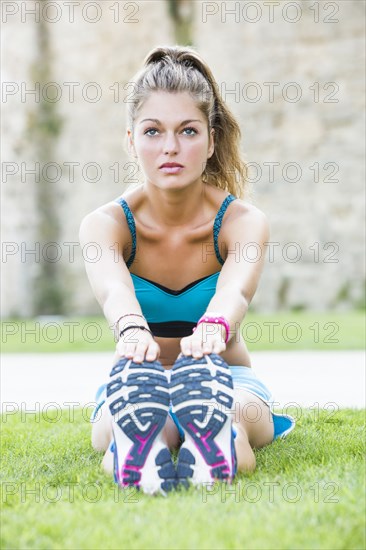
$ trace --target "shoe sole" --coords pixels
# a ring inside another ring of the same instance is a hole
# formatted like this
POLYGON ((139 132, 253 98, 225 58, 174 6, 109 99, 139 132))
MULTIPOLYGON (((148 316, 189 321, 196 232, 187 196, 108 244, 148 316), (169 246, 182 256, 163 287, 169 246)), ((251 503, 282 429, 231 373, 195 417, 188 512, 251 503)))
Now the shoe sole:
POLYGON ((170 386, 173 409, 185 433, 185 440, 181 447, 178 457, 177 474, 178 482, 188 487, 190 480, 194 485, 204 483, 212 483, 217 480, 231 482, 236 472, 236 459, 233 434, 231 426, 232 422, 231 412, 234 395, 232 375, 227 364, 219 355, 211 354, 197 360, 184 356, 177 360, 172 369, 170 386))
POLYGON ((122 487, 133 486, 148 494, 163 493, 175 488, 177 484, 175 468, 169 451, 166 445, 162 440, 162 430, 166 422, 168 413, 170 400, 168 382, 164 369, 159 362, 152 362, 134 363, 131 359, 121 358, 119 362, 114 366, 110 374, 112 380, 107 386, 107 401, 113 420, 112 424, 114 439, 114 479, 122 487))

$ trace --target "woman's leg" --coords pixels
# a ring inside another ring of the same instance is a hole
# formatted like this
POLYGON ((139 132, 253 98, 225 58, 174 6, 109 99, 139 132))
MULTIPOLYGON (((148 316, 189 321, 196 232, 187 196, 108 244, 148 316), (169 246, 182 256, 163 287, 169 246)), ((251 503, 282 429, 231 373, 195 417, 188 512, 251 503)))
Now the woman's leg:
MULTIPOLYGON (((91 435, 92 445, 95 451, 103 451, 107 450, 110 444, 113 437, 112 430, 112 418, 108 407, 105 402, 97 413, 96 418, 92 422, 92 433, 91 435)), ((120 357, 120 355, 115 351, 112 362, 112 367, 116 364, 120 357)), ((105 374, 105 379, 107 382, 109 375, 110 369, 109 367, 108 373, 105 374)))
MULTIPOLYGON (((254 471, 256 464, 253 448, 260 448, 272 442, 274 433, 274 427, 269 407, 258 396, 237 387, 234 391, 234 401, 232 410, 233 425, 237 432, 235 443, 238 471, 249 472, 254 471)), ((112 429, 112 418, 108 406, 104 403, 98 413, 92 427, 92 446, 97 451, 106 451, 102 463, 104 469, 108 472, 113 473, 113 453, 109 450, 113 438, 112 429)), ((180 440, 177 427, 169 415, 162 432, 163 440, 170 450, 179 448, 180 440)), ((114 358, 114 365, 120 357, 116 354, 114 358)))
POLYGON ((174 414, 184 433, 185 438, 179 452, 177 466, 177 477, 180 483, 186 486, 190 483, 197 485, 204 483, 211 483, 217 480, 231 481, 235 474, 233 440, 231 426, 231 412, 234 394, 229 366, 219 355, 213 353, 199 359, 180 354, 172 367, 170 386, 171 398, 174 414))
POLYGON ((256 464, 255 456, 252 449, 255 448, 260 448, 272 442, 274 435, 274 426, 270 409, 259 397, 243 389, 236 388, 234 392, 233 417, 233 425, 237 433, 235 440, 235 446, 237 457, 237 462, 238 472, 251 472, 255 470, 256 464))
MULTIPOLYGON (((92 429, 92 445, 95 451, 104 451, 108 449, 113 438, 112 429, 112 418, 108 407, 106 403, 104 403, 97 414, 97 419, 94 421, 92 429)), ((168 417, 162 433, 166 444, 171 450, 178 448, 180 440, 178 430, 170 416, 168 417)))
MULTIPOLYGON (((113 473, 113 454, 110 450, 110 445, 113 439, 112 422, 112 417, 107 403, 104 403, 99 410, 92 424, 92 434, 91 436, 93 448, 97 451, 105 451, 105 454, 102 463, 103 468, 109 473, 113 473)), ((180 440, 178 430, 172 419, 168 415, 166 423, 162 431, 162 437, 164 442, 170 450, 177 449, 179 446, 180 440)), ((113 358, 113 366, 121 358, 116 352, 113 358)))
MULTIPOLYGON (((112 429, 112 418, 110 412, 106 403, 104 403, 100 410, 98 415, 101 419, 98 428, 93 428, 97 423, 96 421, 93 425, 92 434, 92 442, 93 448, 97 451, 105 451, 105 452, 102 462, 103 469, 108 473, 112 474, 114 462, 113 454, 109 448, 113 438, 112 429)), ((164 442, 171 451, 179 448, 180 442, 179 434, 176 426, 172 419, 168 416, 167 420, 162 432, 162 438, 164 442)))

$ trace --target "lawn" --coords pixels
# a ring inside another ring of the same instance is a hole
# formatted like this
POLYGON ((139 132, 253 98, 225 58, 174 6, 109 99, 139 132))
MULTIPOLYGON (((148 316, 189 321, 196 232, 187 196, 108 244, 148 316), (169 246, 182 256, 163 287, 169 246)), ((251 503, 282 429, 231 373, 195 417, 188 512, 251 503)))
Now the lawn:
MULTIPOLYGON (((254 313, 249 311, 240 329, 250 351, 271 350, 351 350, 364 349, 365 341, 365 316, 364 311, 341 312, 281 312, 269 315, 254 313)), ((114 344, 111 331, 105 319, 101 317, 78 318, 54 317, 55 318, 17 319, 4 320, 1 325, 1 339, 2 351, 7 353, 18 352, 75 352, 82 351, 89 352, 110 351, 114 344)))
MULTIPOLYGON (((330 415, 328 410, 296 409, 286 411, 297 418, 296 428, 288 437, 256 452, 257 468, 253 474, 238 476, 233 486, 217 485, 212 490, 202 487, 151 497, 130 489, 122 492, 100 468, 101 454, 93 451, 90 441, 89 411, 62 409, 51 411, 23 416, 19 413, 1 417, 1 503, 2 509, 0 547, 4 549, 89 549, 249 549, 360 550, 365 548, 365 410, 341 409, 330 415)), ((271 315, 248 314, 241 329, 250 351, 271 350, 359 350, 364 348, 365 317, 362 311, 342 313, 318 313, 294 312, 271 315)), ((2 352, 88 352, 111 351, 114 345, 110 331, 104 318, 59 318, 5 320, 2 324, 2 352)))
POLYGON ((88 416, 77 410, 75 417, 55 411, 56 417, 29 414, 23 419, 20 414, 2 417, 1 462, 1 493, 2 511, 1 548, 6 549, 199 549, 365 549, 364 520, 365 516, 364 469, 365 434, 364 430, 365 410, 341 409, 330 418, 327 411, 301 410, 296 409, 297 427, 285 440, 278 440, 266 448, 256 451, 257 469, 253 474, 238 476, 234 486, 217 485, 210 491, 205 487, 151 497, 131 490, 121 491, 100 468, 101 454, 94 452, 90 444, 90 427, 88 416))

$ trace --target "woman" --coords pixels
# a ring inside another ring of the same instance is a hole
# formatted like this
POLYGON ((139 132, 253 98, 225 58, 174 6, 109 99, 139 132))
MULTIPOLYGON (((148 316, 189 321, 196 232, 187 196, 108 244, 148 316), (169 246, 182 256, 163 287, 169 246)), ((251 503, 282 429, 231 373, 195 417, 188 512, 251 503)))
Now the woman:
POLYGON ((146 57, 143 69, 135 76, 133 100, 128 104, 128 150, 138 160, 145 182, 86 216, 80 227, 80 243, 97 242, 104 253, 99 262, 85 264, 93 291, 116 335, 117 344, 110 377, 97 393, 98 406, 93 415, 92 442, 94 449, 106 451, 103 464, 107 470, 114 470, 115 480, 122 486, 136 486, 148 493, 164 492, 178 485, 209 483, 217 479, 231 482, 237 471, 251 472, 255 467, 253 448, 261 448, 294 428, 294 419, 285 415, 274 415, 271 410, 271 393, 253 373, 247 348, 240 332, 240 326, 255 292, 263 267, 269 233, 267 219, 260 210, 243 199, 245 166, 239 155, 240 128, 221 98, 210 69, 191 47, 156 47, 146 57), (173 449, 179 449, 177 468, 170 455, 173 449), (245 252, 254 244, 258 260, 245 252))

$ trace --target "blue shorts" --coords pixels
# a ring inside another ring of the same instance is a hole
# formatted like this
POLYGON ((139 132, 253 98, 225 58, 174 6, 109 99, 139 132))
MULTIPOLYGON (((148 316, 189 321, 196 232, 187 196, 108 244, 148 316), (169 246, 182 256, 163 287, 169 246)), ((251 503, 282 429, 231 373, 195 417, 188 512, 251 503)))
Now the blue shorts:
MULTIPOLYGON (((233 379, 234 389, 242 389, 258 397, 268 405, 274 425, 274 440, 278 438, 283 438, 295 428, 295 419, 289 415, 276 413, 273 412, 273 402, 272 395, 268 388, 257 377, 252 368, 248 367, 247 366, 229 366, 233 379)), ((98 390, 96 394, 95 400, 97 404, 91 416, 91 421, 94 421, 100 409, 104 403, 106 398, 106 388, 107 384, 103 384, 98 390)), ((169 413, 177 427, 181 440, 184 441, 184 432, 176 416, 172 410, 172 406, 170 406, 169 413)), ((234 437, 237 434, 233 424, 234 437)), ((167 370, 168 377, 170 378, 170 371, 167 370)))
POLYGON ((274 425, 274 440, 278 438, 283 438, 295 428, 295 419, 289 415, 285 414, 275 413, 273 410, 273 404, 274 402, 270 391, 261 380, 259 380, 252 368, 244 366, 229 366, 233 377, 234 389, 242 389, 259 397, 262 401, 268 405, 274 425))

